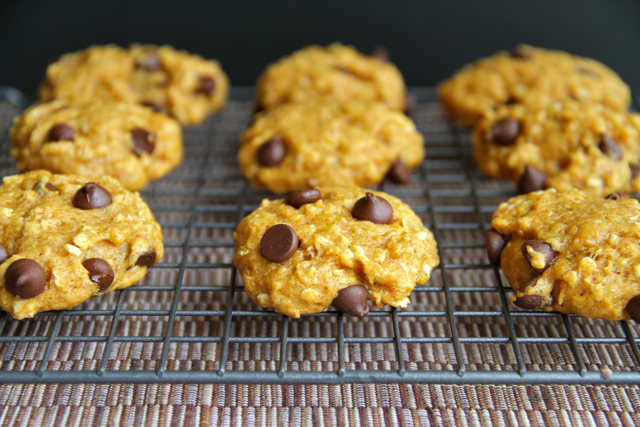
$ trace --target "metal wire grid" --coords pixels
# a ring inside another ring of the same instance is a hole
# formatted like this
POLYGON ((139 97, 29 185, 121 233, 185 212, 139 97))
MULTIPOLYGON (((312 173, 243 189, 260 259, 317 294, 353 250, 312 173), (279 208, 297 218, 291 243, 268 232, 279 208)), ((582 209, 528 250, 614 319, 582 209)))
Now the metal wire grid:
MULTIPOLYGON (((74 309, 39 314, 31 320, 15 321, 5 313, 0 314, 0 383, 273 383, 288 384, 399 383, 490 384, 640 384, 638 330, 636 323, 602 321, 555 313, 521 311, 507 300, 511 291, 500 271, 488 265, 484 249, 484 235, 497 204, 516 194, 512 184, 483 178, 473 166, 467 133, 442 118, 433 89, 415 88, 420 102, 413 118, 425 136, 428 159, 414 174, 408 188, 383 183, 379 188, 407 201, 437 237, 441 262, 426 285, 415 288, 413 302, 405 311, 389 307, 373 311, 364 319, 357 319, 332 311, 293 319, 261 308, 246 297, 240 278, 230 261, 233 248, 232 232, 242 218, 256 208, 262 198, 275 196, 245 184, 236 166, 237 137, 251 119, 251 88, 235 88, 226 110, 200 126, 185 129, 186 160, 174 174, 152 184, 143 194, 163 228, 167 255, 139 285, 91 300, 74 309)), ((4 175, 15 173, 3 133, 0 172, 4 175)))

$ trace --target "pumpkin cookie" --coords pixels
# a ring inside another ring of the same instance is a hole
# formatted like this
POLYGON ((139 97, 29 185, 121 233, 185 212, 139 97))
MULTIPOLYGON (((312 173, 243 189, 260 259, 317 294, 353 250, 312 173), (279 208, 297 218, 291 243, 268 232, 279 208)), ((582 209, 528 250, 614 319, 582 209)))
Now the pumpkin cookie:
POLYGON ((181 162, 183 156, 182 131, 178 122, 165 115, 137 105, 112 102, 100 102, 78 105, 69 105, 65 99, 35 105, 16 118, 10 133, 12 155, 21 171, 44 169, 57 173, 76 174, 94 180, 104 175, 110 175, 116 178, 129 190, 140 190, 150 181, 166 175, 181 162))
POLYGON ((446 113, 454 120, 468 126, 475 124, 486 112, 505 104, 521 103, 536 107, 542 107, 558 100, 569 98, 586 103, 599 103, 618 111, 626 111, 631 102, 630 89, 613 70, 595 60, 572 55, 562 51, 542 49, 520 44, 513 52, 499 52, 492 56, 478 61, 465 67, 449 79, 439 85, 438 94, 446 113))
POLYGON ((500 265, 508 281, 516 292, 511 298, 517 306, 527 309, 538 308, 609 320, 640 320, 640 204, 637 200, 613 195, 606 198, 591 197, 577 190, 561 193, 550 189, 516 197, 500 205, 491 222, 492 229, 487 232, 487 248, 490 261, 495 265, 500 265))
POLYGON ((520 104, 500 107, 486 115, 475 127, 472 140, 474 151, 474 159, 480 170, 490 177, 513 180, 523 193, 549 188, 565 191, 575 188, 582 190, 588 194, 603 197, 614 192, 640 191, 640 115, 617 112, 600 104, 587 104, 565 99, 539 109, 530 108, 520 104))
POLYGON ((333 305, 336 309, 355 316, 365 316, 368 312, 367 300, 371 300, 376 308, 387 304, 397 307, 406 307, 409 303, 409 296, 415 285, 425 283, 439 262, 435 238, 410 208, 398 199, 385 193, 359 189, 313 188, 290 193, 284 200, 269 201, 265 199, 257 210, 241 221, 234 234, 235 250, 233 261, 244 281, 246 293, 263 307, 274 307, 277 312, 296 318, 303 314, 323 312, 333 305))
POLYGON ((78 176, 68 175, 54 175, 47 171, 34 171, 4 178, 0 191, 0 290, 0 306, 17 319, 32 317, 39 312, 71 308, 93 296, 128 287, 145 277, 148 268, 155 264, 163 255, 162 232, 147 206, 138 194, 125 190, 116 179, 106 176, 92 182, 78 176))
POLYGON ((381 104, 373 104, 356 101, 340 101, 328 99, 318 99, 299 104, 291 103, 278 106, 258 114, 250 128, 241 135, 238 159, 243 174, 253 185, 266 187, 272 191, 278 193, 302 189, 312 186, 370 186, 383 180, 386 174, 397 183, 409 182, 409 170, 421 163, 424 157, 423 138, 410 118, 381 104))
POLYGON ((204 120, 206 116, 222 108, 227 99, 229 84, 227 76, 222 70, 218 62, 207 60, 199 56, 176 50, 169 46, 135 45, 125 49, 115 45, 91 46, 86 50, 64 55, 57 61, 48 66, 45 78, 39 89, 39 97, 43 102, 66 97, 71 103, 84 103, 99 100, 119 101, 147 106, 157 111, 168 113, 184 124, 196 124, 204 120))
POLYGON ((400 72, 388 59, 382 50, 378 50, 371 56, 361 54, 352 47, 334 43, 326 47, 310 46, 296 52, 268 66, 259 79, 256 85, 256 101, 259 107, 266 108, 289 102, 300 102, 321 97, 330 97, 341 100, 358 100, 368 102, 381 102, 394 109, 405 111, 409 105, 404 81, 400 72))

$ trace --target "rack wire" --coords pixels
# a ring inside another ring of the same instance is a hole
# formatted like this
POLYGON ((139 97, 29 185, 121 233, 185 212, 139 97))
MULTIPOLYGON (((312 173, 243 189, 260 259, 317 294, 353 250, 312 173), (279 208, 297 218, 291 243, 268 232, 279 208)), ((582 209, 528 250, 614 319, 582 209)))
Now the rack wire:
MULTIPOLYGON (((411 185, 403 187, 385 183, 378 187, 408 202, 436 236, 441 263, 427 284, 415 288, 408 309, 373 309, 365 319, 357 319, 332 310, 294 320, 258 306, 246 296, 240 276, 232 265, 233 231, 240 220, 257 207, 262 199, 277 197, 245 183, 236 165, 238 135, 250 122, 252 109, 251 88, 235 88, 226 109, 199 126, 185 129, 185 160, 178 169, 141 192, 164 230, 165 256, 138 285, 90 300, 73 309, 37 314, 33 319, 17 321, 5 313, 0 314, 0 383, 235 383, 282 384, 410 383, 473 384, 640 384, 639 326, 633 322, 610 322, 557 313, 522 311, 509 301, 511 290, 500 271, 487 263, 483 237, 498 204, 517 193, 512 183, 483 178, 472 162, 468 133, 445 120, 432 88, 413 88, 419 99, 413 118, 425 138, 427 160, 413 173, 411 185)), ((0 172, 3 176, 17 172, 8 153, 6 130, 12 111, 0 102, 0 172)))

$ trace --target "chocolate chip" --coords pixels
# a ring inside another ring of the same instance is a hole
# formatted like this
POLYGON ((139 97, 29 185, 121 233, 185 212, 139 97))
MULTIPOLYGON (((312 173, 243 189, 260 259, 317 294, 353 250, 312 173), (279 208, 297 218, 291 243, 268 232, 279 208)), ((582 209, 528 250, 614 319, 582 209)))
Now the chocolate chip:
POLYGON ((278 224, 269 228, 262 237, 260 245, 261 253, 263 257, 272 262, 282 262, 292 257, 298 248, 299 242, 296 232, 293 228, 285 224, 278 224))
POLYGON ((488 257, 491 265, 496 266, 500 266, 500 257, 503 250, 507 243, 511 240, 511 236, 505 236, 498 232, 494 229, 489 229, 486 233, 486 245, 488 257))
MULTIPOLYGON (((520 100, 514 97, 510 96, 504 103, 506 105, 512 105, 519 104, 520 102, 520 100)), ((499 106, 499 104, 495 106, 499 106)))
POLYGON ((389 57, 387 49, 383 46, 382 45, 379 45, 375 46, 371 54, 371 56, 381 62, 389 62, 389 57))
POLYGON ((7 269, 5 273, 5 288, 13 295, 21 298, 28 299, 35 297, 43 292, 46 284, 46 273, 42 266, 37 262, 31 259, 20 259, 13 262, 7 269))
POLYGON ((400 159, 396 159, 390 168, 386 175, 386 178, 391 181, 398 184, 408 184, 410 181, 410 171, 404 162, 400 159))
POLYGON ((321 199, 321 193, 319 189, 314 187, 315 188, 306 189, 292 192, 287 195, 285 199, 285 203, 296 208, 300 208, 304 204, 314 203, 321 199))
POLYGON ((77 192, 74 196, 72 202, 74 207, 85 210, 102 208, 112 204, 112 197, 108 190, 97 184, 91 182, 86 184, 81 188, 77 192))
POLYGON ((523 173, 518 183, 518 189, 521 194, 526 194, 535 191, 543 190, 545 187, 545 182, 548 177, 547 174, 537 169, 530 165, 526 165, 523 173))
POLYGON ((378 224, 391 224, 393 217, 393 210, 388 201, 371 193, 367 192, 365 197, 358 200, 355 204, 352 210, 352 215, 355 219, 369 221, 378 224))
POLYGON ((0 244, 0 264, 4 263, 9 257, 8 251, 4 245, 0 244))
POLYGON ((50 131, 48 135, 48 141, 72 141, 75 133, 74 129, 66 124, 60 123, 53 126, 50 131))
POLYGON ((607 135, 601 135, 600 140, 598 147, 602 152, 604 154, 608 156, 612 157, 616 160, 619 160, 623 155, 623 150, 612 138, 607 135))
POLYGON ((512 117, 505 117, 494 124, 494 125, 491 131, 491 140, 498 145, 507 146, 512 145, 518 137, 521 131, 521 123, 516 119, 512 117))
POLYGON ((357 317, 362 317, 367 315, 370 309, 367 303, 368 297, 368 289, 362 285, 357 284, 346 287, 340 290, 331 305, 338 310, 346 314, 357 317))
POLYGON ((626 308, 631 318, 635 321, 639 323, 640 323, 640 295, 638 295, 632 298, 631 298, 627 304, 626 308))
POLYGON ((149 54, 141 57, 137 60, 136 64, 136 68, 141 68, 148 72, 152 72, 160 70, 162 66, 160 59, 157 55, 153 54, 149 54))
POLYGON ((542 274, 546 269, 552 265, 556 258, 559 253, 555 252, 549 244, 540 240, 527 240, 522 246, 522 253, 526 260, 531 266, 538 274, 542 274), (546 259, 545 264, 542 268, 536 268, 531 265, 532 260, 532 256, 527 248, 531 248, 532 251, 546 255, 546 259))
POLYGON ((103 292, 109 289, 114 280, 115 274, 112 268, 107 261, 99 258, 92 258, 84 261, 82 264, 89 273, 90 280, 99 285, 99 291, 103 292))
POLYGON ((153 153, 155 145, 156 134, 152 132, 149 132, 144 129, 140 128, 136 128, 131 131, 132 138, 134 143, 133 148, 134 153, 140 156, 144 153, 151 154, 153 153))
POLYGON ((198 86, 195 92, 204 94, 209 95, 213 92, 216 86, 216 82, 212 77, 208 76, 201 76, 198 81, 198 86))
POLYGON ((620 195, 617 193, 611 193, 605 197, 605 199, 612 200, 620 200, 620 195))
POLYGON ((283 160, 286 154, 286 147, 281 136, 276 134, 271 140, 261 146, 257 151, 257 161, 263 166, 271 167, 279 165, 283 160))
POLYGON ((524 296, 517 298, 514 302, 515 305, 521 308, 526 309, 534 309, 542 307, 544 301, 542 297, 535 295, 524 295, 524 296))
POLYGON ((60 192, 59 191, 59 189, 53 184, 49 182, 45 184, 45 188, 50 191, 60 192))
POLYGON ((404 114, 408 116, 411 116, 415 111, 416 106, 417 108, 417 98, 415 94, 411 92, 407 91, 405 93, 405 101, 404 114))
POLYGON ((534 57, 533 56, 531 52, 524 51, 526 50, 516 48, 510 52, 510 56, 513 58, 523 60, 530 60, 534 57))
POLYGON ((166 111, 165 107, 161 104, 153 101, 144 101, 140 103, 142 104, 141 105, 151 108, 153 111, 161 113, 165 113, 166 111))
POLYGON ((138 266, 145 267, 149 268, 155 264, 157 256, 156 250, 154 249, 153 249, 139 256, 138 260, 136 261, 136 265, 138 266))
POLYGON ((340 66, 336 66, 335 69, 345 74, 353 76, 354 74, 351 70, 345 67, 340 66))

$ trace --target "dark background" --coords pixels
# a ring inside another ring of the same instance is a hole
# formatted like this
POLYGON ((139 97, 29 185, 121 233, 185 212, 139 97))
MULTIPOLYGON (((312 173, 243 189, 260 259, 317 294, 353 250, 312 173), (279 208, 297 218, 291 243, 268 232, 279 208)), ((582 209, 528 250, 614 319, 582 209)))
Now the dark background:
POLYGON ((235 85, 252 85, 260 72, 268 63, 309 44, 326 44, 335 41, 353 45, 368 54, 376 44, 385 45, 410 86, 434 86, 464 64, 502 49, 509 49, 522 42, 548 48, 556 48, 597 59, 613 68, 632 88, 636 97, 640 92, 640 0, 625 0, 461 1, 259 1, 214 2, 210 1, 166 1, 86 0, 80 1, 0 0, 0 85, 12 85, 32 97, 49 61, 63 53, 83 49, 92 44, 116 43, 125 46, 133 42, 167 44, 219 60, 235 85))

